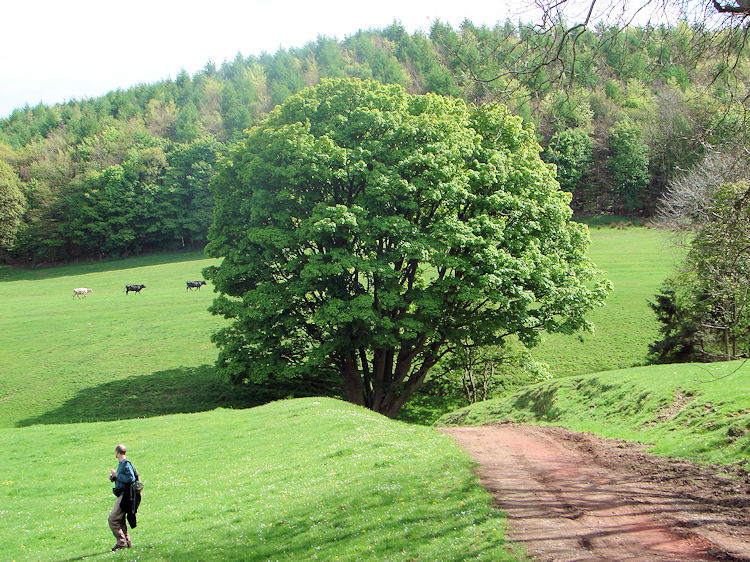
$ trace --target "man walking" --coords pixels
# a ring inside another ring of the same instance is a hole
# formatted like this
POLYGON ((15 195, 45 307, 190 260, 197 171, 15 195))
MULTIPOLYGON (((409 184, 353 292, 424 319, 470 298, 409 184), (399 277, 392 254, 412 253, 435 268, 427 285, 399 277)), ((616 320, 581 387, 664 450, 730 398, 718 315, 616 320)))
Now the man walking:
POLYGON ((116 484, 113 489, 116 499, 113 508, 108 517, 108 524, 117 541, 115 545, 111 550, 114 551, 124 548, 129 548, 132 546, 127 527, 126 516, 126 512, 121 509, 121 503, 126 494, 130 494, 130 486, 134 484, 136 479, 133 467, 129 460, 126 457, 126 447, 122 444, 118 444, 115 449, 116 457, 119 460, 117 469, 111 469, 110 480, 116 484))

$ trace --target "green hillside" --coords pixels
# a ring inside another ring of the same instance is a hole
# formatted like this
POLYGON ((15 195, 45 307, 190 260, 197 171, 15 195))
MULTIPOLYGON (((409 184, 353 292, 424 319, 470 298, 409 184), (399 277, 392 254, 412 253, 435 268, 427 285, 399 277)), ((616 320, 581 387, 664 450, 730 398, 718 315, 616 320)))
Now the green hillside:
MULTIPOLYGON (((213 366, 217 352, 209 336, 224 321, 206 312, 214 296, 209 285, 200 291, 185 292, 185 281, 200 278, 202 268, 214 262, 195 252, 29 270, 0 267, 0 427, 46 423, 91 422, 209 410, 218 407, 248 407, 289 394, 280 388, 272 395, 247 387, 238 388, 218 379, 213 366), (84 299, 72 299, 72 289, 78 287, 93 287, 95 292, 84 299), (125 283, 144 283, 147 287, 139 294, 124 295, 125 283)), ((646 304, 677 261, 669 233, 639 228, 623 230, 593 228, 591 257, 616 285, 605 306, 593 314, 596 332, 582 337, 547 336, 533 354, 548 363, 554 376, 622 368, 644 363, 648 344, 657 336, 657 321, 646 304), (631 265, 622 264, 625 255, 631 265)))
POLYGON ((604 307, 594 311, 590 318, 595 328, 594 334, 583 334, 580 338, 557 334, 544 336, 542 344, 533 350, 534 356, 548 363, 554 377, 623 368, 645 364, 649 346, 658 336, 659 323, 646 301, 653 299, 663 280, 672 273, 681 260, 685 250, 675 245, 674 235, 668 231, 647 229, 643 227, 622 229, 592 227, 591 232, 592 243, 589 255, 592 260, 614 284, 614 289, 608 298, 604 307))
POLYGON ((115 463, 114 444, 124 442, 146 485, 136 527, 131 534, 139 560, 373 559, 378 560, 511 560, 503 537, 504 519, 490 505, 490 495, 479 486, 468 457, 447 438, 430 428, 406 425, 333 399, 298 399, 242 411, 218 410, 213 412, 117 422, 0 429, 2 558, 6 560, 67 560, 111 558, 109 550, 114 541, 105 522, 113 500, 107 475, 115 463))
POLYGON ((210 401, 213 408, 218 404, 212 395, 219 391, 212 373, 200 366, 214 363, 215 351, 209 335, 221 322, 205 311, 214 295, 208 286, 199 291, 186 292, 185 281, 201 278, 201 269, 212 262, 199 253, 190 253, 70 266, 30 271, 6 268, 0 271, 0 381, 0 426, 101 420, 202 410, 198 401, 210 401), (147 286, 140 294, 125 294, 124 285, 141 282, 147 286), (75 287, 89 287, 95 290, 85 298, 72 298, 75 287))
POLYGON ((413 94, 432 93, 460 98, 475 105, 501 102, 535 128, 547 162, 555 163, 561 188, 573 194, 572 207, 579 213, 615 212, 649 217, 669 182, 691 168, 700 168, 708 147, 730 146, 728 153, 736 153, 748 139, 741 94, 747 89, 747 75, 735 71, 748 65, 744 43, 702 25, 627 27, 627 31, 606 25, 582 28, 557 21, 547 33, 540 33, 536 23, 506 22, 496 26, 477 26, 466 20, 457 28, 435 21, 428 32, 409 33, 398 22, 382 29, 362 30, 341 40, 321 36, 304 46, 235 58, 218 66, 211 62, 192 76, 175 68, 176 78, 112 91, 101 96, 58 104, 19 108, 0 120, 0 189, 10 194, 0 257, 31 264, 123 256, 168 249, 197 248, 205 244, 214 206, 208 183, 217 170, 217 158, 288 97, 330 78, 367 79, 401 86, 413 94), (565 42, 571 31, 578 40, 565 42), (563 42, 551 50, 550 40, 563 42))
MULTIPOLYGON (((216 378, 212 364, 217 354, 209 336, 223 321, 205 311, 214 296, 209 287, 187 293, 184 281, 201 278, 201 269, 212 262, 198 253, 153 256, 29 271, 0 267, 0 470, 2 553, 9 560, 61 560, 108 557, 112 541, 105 521, 112 501, 106 474, 115 463, 113 445, 124 441, 147 486, 134 538, 137 556, 149 560, 266 559, 503 560, 519 555, 504 543, 504 521, 471 471, 472 463, 450 440, 429 427, 404 424, 326 397, 279 401, 256 408, 242 409, 273 397, 251 388, 238 389, 216 378), (82 300, 71 297, 74 287, 93 287, 95 292, 82 300), (124 295, 125 283, 145 283, 141 295, 124 295)), ((646 302, 670 272, 678 255, 666 233, 639 228, 621 229, 592 229, 592 257, 616 284, 608 305, 595 313, 596 333, 581 340, 548 338, 535 353, 549 362, 553 373, 577 373, 444 416, 438 424, 472 424, 506 420, 550 424, 653 445, 653 452, 721 463, 746 462, 750 449, 750 366, 741 363, 651 366, 583 375, 586 371, 640 363, 657 329, 646 302)))
POLYGON ((494 422, 512 421, 525 423, 561 425, 576 431, 587 431, 603 436, 652 445, 651 451, 660 455, 684 457, 705 462, 725 464, 740 462, 746 464, 750 455, 750 363, 736 361, 727 363, 657 365, 571 377, 533 386, 505 397, 480 403, 443 416, 436 425, 477 425, 494 422))

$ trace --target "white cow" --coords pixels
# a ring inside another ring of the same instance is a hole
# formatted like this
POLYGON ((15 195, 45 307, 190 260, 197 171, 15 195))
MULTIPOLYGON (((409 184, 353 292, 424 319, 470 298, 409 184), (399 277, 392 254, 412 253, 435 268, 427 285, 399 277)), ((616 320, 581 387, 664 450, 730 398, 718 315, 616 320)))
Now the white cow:
POLYGON ((73 291, 73 298, 77 297, 81 297, 85 298, 88 293, 93 293, 93 289, 91 288, 75 288, 73 291))

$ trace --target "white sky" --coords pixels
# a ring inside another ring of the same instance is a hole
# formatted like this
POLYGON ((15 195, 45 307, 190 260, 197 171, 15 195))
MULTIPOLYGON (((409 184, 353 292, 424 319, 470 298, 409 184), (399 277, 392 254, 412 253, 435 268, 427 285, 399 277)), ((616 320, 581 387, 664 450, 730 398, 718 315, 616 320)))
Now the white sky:
MULTIPOLYGON (((182 68, 192 75, 211 60, 219 67, 223 61, 233 59, 238 52, 245 56, 276 52, 280 48, 301 47, 321 35, 342 40, 362 29, 380 29, 397 21, 411 33, 417 30, 427 32, 437 19, 456 28, 465 18, 477 25, 493 25, 510 17, 512 21, 537 22, 540 13, 533 8, 540 0, 133 0, 126 2, 108 0, 5 0, 0 10, 0 118, 27 104, 33 106, 40 102, 51 104, 100 95, 113 90, 175 77, 182 68)), ((652 9, 663 3, 644 0, 596 0, 593 21, 603 18, 611 21, 623 17, 623 10, 643 20, 655 17, 652 9)), ((566 0, 559 5, 570 24, 584 19, 592 0, 566 0)))
POLYGON ((300 47, 321 35, 341 40, 361 29, 382 28, 398 20, 411 34, 418 29, 428 32, 436 18, 456 28, 465 18, 476 24, 492 25, 509 17, 516 22, 522 12, 507 8, 515 3, 493 0, 372 0, 364 2, 349 0, 131 0, 127 3, 108 0, 7 0, 0 10, 3 24, 0 33, 0 118, 9 115, 14 109, 43 102, 49 104, 102 95, 108 91, 175 77, 182 67, 192 75, 211 60, 219 67, 224 60, 232 60, 239 51, 245 56, 276 52, 279 48, 300 47))

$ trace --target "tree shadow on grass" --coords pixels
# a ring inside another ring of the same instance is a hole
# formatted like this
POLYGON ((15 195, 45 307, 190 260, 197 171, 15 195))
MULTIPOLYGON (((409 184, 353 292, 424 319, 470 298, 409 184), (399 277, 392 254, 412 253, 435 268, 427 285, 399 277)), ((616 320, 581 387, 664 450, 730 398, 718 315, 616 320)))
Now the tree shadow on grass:
POLYGON ((201 250, 177 250, 173 252, 162 252, 137 256, 67 264, 59 264, 47 266, 29 267, 16 267, 0 265, 0 282, 13 281, 30 281, 48 279, 73 275, 79 275, 160 265, 209 259, 201 250))
POLYGON ((37 416, 19 421, 16 425, 22 427, 38 424, 62 424, 142 418, 181 413, 192 413, 212 410, 219 407, 228 408, 249 408, 279 399, 311 395, 300 385, 274 385, 274 387, 254 385, 235 385, 222 379, 213 365, 202 365, 197 367, 185 367, 157 372, 149 375, 138 375, 85 389, 57 408, 37 416))
POLYGON ((424 485, 417 470, 409 480, 401 482, 399 488, 405 489, 411 509, 388 508, 399 501, 390 500, 379 485, 394 477, 385 470, 374 469, 375 475, 367 471, 356 472, 341 476, 341 485, 330 495, 319 495, 306 506, 292 503, 283 513, 268 514, 260 527, 248 529, 242 525, 242 508, 236 508, 235 518, 228 517, 226 511, 206 516, 205 512, 198 514, 184 525, 192 530, 190 544, 164 545, 160 551, 144 552, 145 558, 152 556, 172 560, 207 560, 214 559, 247 560, 291 559, 404 560, 432 559, 451 560, 509 560, 518 558, 500 554, 507 544, 503 531, 490 530, 494 526, 502 528, 503 517, 500 513, 486 508, 485 498, 476 494, 473 480, 450 490, 451 500, 443 502, 433 489, 430 495, 411 494, 411 490, 421 490, 424 485), (440 556, 433 549, 425 556, 425 548, 439 540, 449 551, 440 556), (373 479, 369 491, 347 481, 362 479, 373 479), (459 501, 455 497, 461 498, 461 515, 455 514, 459 501), (229 520, 230 524, 216 522, 223 520, 229 520))
POLYGON ((540 388, 535 387, 518 395, 513 404, 514 410, 525 410, 531 412, 536 420, 551 422, 559 419, 562 413, 560 409, 556 406, 556 396, 558 389, 557 385, 548 387, 540 388))

